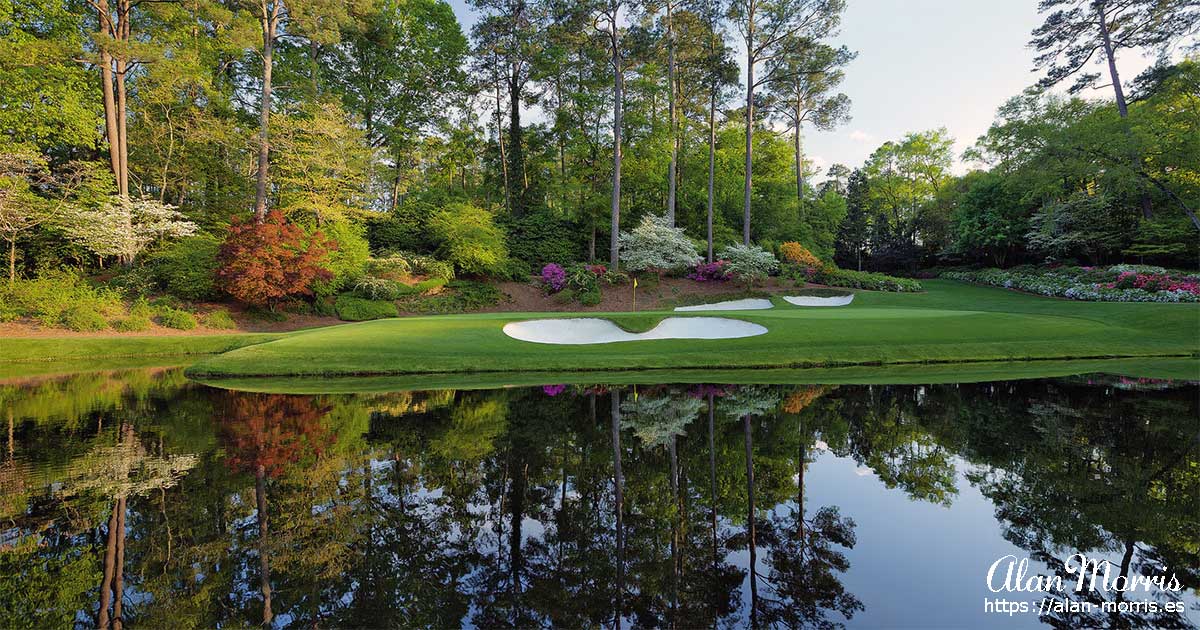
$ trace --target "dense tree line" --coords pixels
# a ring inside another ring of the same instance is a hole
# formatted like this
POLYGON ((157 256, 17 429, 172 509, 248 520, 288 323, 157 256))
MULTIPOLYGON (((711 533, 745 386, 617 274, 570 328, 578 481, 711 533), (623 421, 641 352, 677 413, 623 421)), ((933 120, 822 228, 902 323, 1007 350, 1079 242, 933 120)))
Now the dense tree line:
POLYGON ((770 249, 791 240, 847 268, 912 271, 930 264, 1132 260, 1184 264, 1195 260, 1200 198, 1196 58, 1175 54, 1131 82, 1116 75, 1115 55, 1133 49, 1178 50, 1197 30, 1197 10, 1187 2, 1044 1, 1045 24, 1033 33, 1042 83, 1001 107, 995 124, 966 156, 988 168, 955 177, 952 138, 943 130, 917 132, 881 145, 859 169, 836 164, 822 173, 805 157, 804 129, 832 129, 850 119, 850 100, 837 88, 856 54, 836 42, 844 0, 665 0, 654 2, 531 0, 473 0, 480 19, 468 34, 442 0, 198 0, 146 3, 123 0, 5 0, 0 3, 0 154, 0 227, 12 276, 134 262, 138 253, 100 246, 119 239, 154 250, 167 238, 223 240, 237 216, 263 223, 273 210, 320 242, 331 240, 329 267, 335 285, 371 253, 402 250, 449 258, 465 250, 488 265, 460 265, 461 272, 518 277, 542 263, 618 258, 618 234, 653 213, 684 229, 711 261, 715 247, 754 241, 770 249), (1095 82, 1086 65, 1097 58, 1107 62, 1115 102, 1049 95, 1045 89, 1074 77, 1078 88, 1095 82), (107 229, 84 229, 102 215, 107 229), (733 51, 745 53, 743 77, 733 51))

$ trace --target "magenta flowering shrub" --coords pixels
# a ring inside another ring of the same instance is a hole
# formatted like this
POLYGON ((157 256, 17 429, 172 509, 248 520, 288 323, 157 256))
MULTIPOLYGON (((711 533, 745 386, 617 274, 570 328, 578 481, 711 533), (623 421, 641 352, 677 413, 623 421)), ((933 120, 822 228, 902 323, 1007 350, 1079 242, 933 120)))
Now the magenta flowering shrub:
POLYGON ((551 263, 544 266, 541 272, 540 281, 547 290, 552 293, 556 293, 563 290, 567 283, 566 270, 561 266, 555 263, 551 263))
POLYGON ((699 263, 686 277, 698 282, 721 281, 725 281, 729 279, 729 275, 725 268, 727 261, 723 260, 718 260, 711 263, 699 263))
POLYGON ((1101 283, 1102 287, 1112 289, 1138 289, 1151 292, 1160 291, 1180 291, 1200 296, 1200 281, 1190 277, 1174 278, 1167 274, 1141 273, 1130 271, 1120 272, 1116 281, 1108 283, 1101 283))
POLYGON ((544 385, 542 389, 544 394, 551 397, 557 396, 565 391, 567 387, 565 384, 556 384, 554 385, 544 385))

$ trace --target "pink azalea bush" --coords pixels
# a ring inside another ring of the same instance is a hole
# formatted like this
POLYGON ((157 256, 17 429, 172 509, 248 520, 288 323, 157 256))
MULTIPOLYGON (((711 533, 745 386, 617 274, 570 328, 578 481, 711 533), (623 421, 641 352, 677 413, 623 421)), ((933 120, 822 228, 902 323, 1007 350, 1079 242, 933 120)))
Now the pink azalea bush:
POLYGON ((686 277, 698 282, 721 281, 729 280, 729 275, 725 268, 727 261, 723 260, 718 260, 711 263, 699 263, 686 277))

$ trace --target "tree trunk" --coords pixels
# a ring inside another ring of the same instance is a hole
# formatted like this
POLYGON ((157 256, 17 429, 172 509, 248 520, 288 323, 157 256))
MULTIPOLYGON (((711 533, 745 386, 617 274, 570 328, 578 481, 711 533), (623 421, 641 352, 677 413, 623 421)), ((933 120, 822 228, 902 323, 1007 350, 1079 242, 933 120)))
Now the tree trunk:
POLYGON ((667 223, 674 228, 676 221, 676 208, 678 145, 676 95, 675 39, 671 0, 667 0, 666 7, 666 13, 668 48, 669 133, 671 144, 668 173, 667 223))
POLYGON ((613 270, 619 269, 619 245, 622 139, 623 100, 623 74, 617 16, 619 4, 614 1, 613 6, 611 42, 614 71, 614 108, 613 131, 614 144, 613 173, 613 184, 611 202, 610 251, 610 265, 613 270))
MULTIPOLYGON (((102 95, 105 118, 105 128, 109 151, 110 167, 119 191, 121 182, 120 139, 117 121, 117 109, 114 91, 113 58, 106 48, 100 46, 100 68, 102 80, 102 95)), ((96 5, 100 32, 112 36, 116 36, 116 30, 113 23, 107 0, 97 0, 96 5)))
POLYGON ((746 42, 747 46, 747 80, 745 126, 744 196, 743 201, 743 244, 748 246, 751 241, 751 196, 752 174, 752 144, 754 117, 753 99, 754 95, 754 70, 755 60, 753 52, 754 42, 753 38, 754 28, 752 14, 749 19, 746 42))
POLYGON ((15 245, 16 239, 15 236, 9 242, 9 282, 10 286, 15 283, 15 264, 16 250, 15 245))
POLYGON ((509 170, 512 189, 510 196, 511 210, 514 216, 521 216, 524 211, 526 202, 525 195, 525 186, 519 183, 525 181, 524 175, 525 171, 520 113, 521 90, 518 64, 515 61, 512 65, 509 86, 510 109, 509 116, 509 140, 508 153, 511 163, 509 170))
MULTIPOLYGON (((116 91, 118 153, 120 172, 118 179, 118 193, 123 199, 129 196, 127 125, 127 100, 126 75, 128 68, 128 59, 123 55, 116 59, 116 91)), ((128 42, 130 38, 130 20, 132 8, 128 0, 119 0, 118 6, 119 22, 117 26, 119 39, 123 42, 128 42)))
POLYGON ((263 0, 261 7, 261 23, 263 39, 263 72, 260 107, 260 128, 257 167, 258 165, 256 192, 255 215, 256 222, 261 224, 265 219, 267 208, 267 190, 269 162, 269 139, 268 135, 271 105, 273 58, 273 48, 275 40, 276 24, 274 10, 269 7, 267 0, 263 0))
MULTIPOLYGON (((1115 49, 1112 43, 1107 21, 1106 2, 1100 2, 1096 6, 1098 24, 1102 38, 1110 79, 1112 85, 1119 114, 1122 119, 1126 119, 1128 115, 1128 107, 1115 60, 1115 49)), ((1148 192, 1143 189, 1140 199, 1143 217, 1149 220, 1153 215, 1152 201, 1148 192)), ((1140 168, 1141 159, 1137 156, 1132 157, 1136 169, 1140 168)))
POLYGON ((803 200, 804 202, 804 186, 803 163, 801 137, 801 105, 799 97, 799 91, 797 91, 797 99, 795 113, 795 126, 793 136, 795 165, 796 173, 796 190, 799 210, 802 220, 804 216, 803 200))
POLYGON ((502 95, 499 81, 496 84, 496 115, 497 137, 503 180, 505 209, 512 213, 513 211, 508 168, 508 159, 505 146, 502 122, 502 115, 500 105, 502 95))
POLYGON ((708 115, 708 168, 706 214, 707 244, 707 262, 712 263, 714 259, 713 250, 713 222, 714 200, 715 162, 715 120, 716 98, 716 87, 714 86, 710 96, 710 103, 708 115))

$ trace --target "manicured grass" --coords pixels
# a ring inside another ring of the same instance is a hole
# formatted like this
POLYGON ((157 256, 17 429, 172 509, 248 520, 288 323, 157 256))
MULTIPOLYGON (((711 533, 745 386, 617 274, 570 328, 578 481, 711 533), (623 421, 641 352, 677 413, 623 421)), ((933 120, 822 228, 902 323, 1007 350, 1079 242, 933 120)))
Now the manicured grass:
POLYGON ((8 370, 20 370, 19 366, 9 365, 28 362, 57 361, 110 360, 116 358, 141 357, 159 357, 212 354, 220 353, 246 346, 284 338, 287 334, 267 333, 245 333, 247 334, 148 336, 10 338, 0 339, 0 366, 8 370))
MULTIPOLYGON (((997 289, 943 281, 928 281, 925 293, 909 294, 859 292, 850 307, 808 308, 780 304, 769 310, 718 313, 761 324, 770 330, 766 335, 730 340, 659 340, 568 346, 534 344, 509 338, 500 330, 505 322, 546 317, 573 317, 577 314, 496 313, 382 320, 301 332, 273 342, 246 347, 200 361, 188 373, 197 376, 361 375, 480 372, 670 369, 793 368, 918 363, 1131 357, 1200 356, 1200 305, 1092 303, 1050 299, 997 289)), ((614 315, 616 320, 638 328, 667 312, 614 315)))
POLYGON ((986 382, 1093 374, 1189 381, 1200 379, 1200 358, 1157 358, 1153 359, 1112 359, 1069 361, 1027 361, 921 364, 802 369, 678 370, 633 370, 598 372, 501 372, 376 376, 294 377, 260 377, 226 378, 200 381, 218 388, 267 393, 316 394, 372 393, 412 390, 453 389, 486 389, 564 384, 581 385, 645 385, 697 383, 735 384, 923 384, 986 382))

